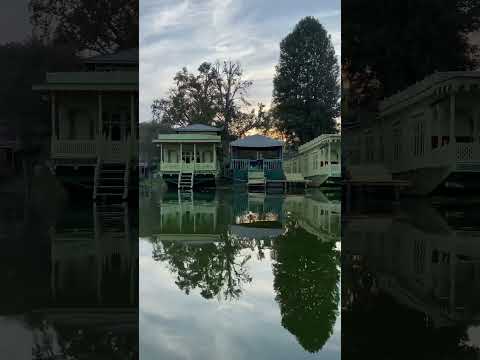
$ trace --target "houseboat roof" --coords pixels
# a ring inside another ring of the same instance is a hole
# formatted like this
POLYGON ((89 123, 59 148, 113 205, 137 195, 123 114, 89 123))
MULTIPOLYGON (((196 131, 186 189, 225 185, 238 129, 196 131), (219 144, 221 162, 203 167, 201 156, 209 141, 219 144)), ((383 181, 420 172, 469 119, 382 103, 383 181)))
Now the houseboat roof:
POLYGON ((186 132, 188 133, 166 134, 159 134, 157 138, 153 140, 153 143, 221 143, 221 136, 217 135, 201 133, 192 133, 186 132))
POLYGON ((230 143, 230 146, 234 147, 255 148, 281 147, 283 146, 284 142, 277 140, 261 135, 251 135, 253 136, 248 136, 237 140, 230 143))
POLYGON ((341 139, 341 135, 339 134, 323 134, 319 136, 304 144, 300 146, 299 145, 298 151, 301 153, 306 151, 316 146, 323 144, 327 144, 328 142, 335 141, 340 141, 341 139))
POLYGON ((90 57, 85 59, 84 62, 87 64, 138 64, 139 60, 139 52, 138 48, 132 48, 130 49, 125 49, 117 51, 111 54, 103 54, 90 57))
POLYGON ((442 95, 461 88, 468 91, 474 88, 480 89, 480 71, 453 71, 451 72, 437 72, 393 95, 383 100, 379 105, 379 110, 380 116, 389 115, 431 96, 442 95))
POLYGON ((178 133, 195 132, 215 132, 217 133, 222 131, 222 129, 202 124, 193 124, 183 127, 177 128, 174 130, 178 133))

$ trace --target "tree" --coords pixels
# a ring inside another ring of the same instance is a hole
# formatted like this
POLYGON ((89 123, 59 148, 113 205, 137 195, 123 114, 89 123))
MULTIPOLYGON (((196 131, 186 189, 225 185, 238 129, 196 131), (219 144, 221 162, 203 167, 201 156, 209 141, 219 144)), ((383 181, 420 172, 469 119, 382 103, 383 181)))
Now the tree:
POLYGON ((274 78, 273 105, 279 128, 286 136, 288 141, 297 144, 306 142, 323 133, 336 133, 335 119, 339 114, 339 70, 337 60, 330 36, 319 22, 314 17, 306 17, 297 24, 292 32, 283 39, 280 45, 280 60, 276 68, 276 73, 274 78))
POLYGON ((185 67, 174 76, 175 86, 170 89, 166 97, 154 100, 151 106, 153 121, 159 121, 170 126, 184 126, 194 123, 200 123, 224 128, 224 132, 227 137, 236 137, 257 126, 261 126, 263 120, 267 119, 264 106, 259 104, 258 112, 253 111, 246 113, 242 111, 242 106, 250 105, 245 97, 253 82, 243 79, 243 71, 239 63, 230 61, 212 63, 205 62, 200 65, 197 74, 192 74, 185 67))
POLYGON ((290 217, 287 221, 285 234, 273 244, 276 255, 276 261, 273 265, 274 287, 282 318, 282 324, 288 331, 294 335, 305 350, 313 353, 320 351, 333 332, 334 325, 337 319, 340 294, 338 284, 340 277, 338 255, 335 250, 333 242, 323 242, 300 227, 294 218, 290 217))
POLYGON ((244 243, 232 238, 226 234, 222 234, 223 240, 217 243, 213 243, 194 245, 187 245, 169 241, 155 242, 153 246, 153 258, 157 261, 166 262, 169 266, 170 271, 176 275, 176 285, 188 295, 193 289, 199 289, 201 296, 208 300, 217 297, 227 300, 237 300, 242 293, 244 284, 252 281, 246 266, 251 258, 251 254, 242 254, 241 251, 246 247, 244 243))
POLYGON ((342 69, 344 78, 349 85, 351 108, 375 108, 379 100, 409 86, 436 71, 470 70, 476 67, 478 48, 469 43, 468 34, 480 28, 480 2, 471 0, 431 0, 417 1, 413 0, 397 1, 371 0, 367 2, 359 0, 345 0, 342 4, 342 69), (360 92, 362 99, 358 99, 360 92))
POLYGON ((114 50, 138 47, 139 26, 138 21, 138 0, 30 0, 29 5, 31 13, 31 21, 38 36, 48 42, 70 44, 80 51, 87 50, 102 53, 109 53, 114 50))

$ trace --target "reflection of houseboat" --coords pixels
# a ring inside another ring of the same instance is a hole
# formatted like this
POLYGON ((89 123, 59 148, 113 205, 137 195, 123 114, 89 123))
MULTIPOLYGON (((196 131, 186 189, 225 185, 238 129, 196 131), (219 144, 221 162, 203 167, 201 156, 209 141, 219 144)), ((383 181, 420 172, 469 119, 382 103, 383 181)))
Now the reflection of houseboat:
POLYGON ((343 249, 346 258, 364 263, 377 279, 377 286, 401 304, 428 315, 436 326, 443 326, 480 319, 480 258, 479 231, 469 226, 459 227, 453 226, 435 209, 427 204, 415 203, 402 210, 397 216, 385 215, 362 217, 353 217, 348 220, 344 229, 343 249))
POLYGON ((102 196, 116 196, 127 197, 131 173, 135 170, 137 153, 138 73, 138 49, 124 50, 114 54, 98 56, 85 60, 85 70, 80 72, 69 72, 47 73, 45 84, 33 86, 35 90, 49 92, 51 107, 51 158, 56 174, 69 184, 93 188, 93 197, 102 196))
POLYGON ((192 125, 175 129, 176 134, 160 134, 157 139, 153 141, 160 148, 160 170, 162 178, 169 184, 172 184, 179 189, 192 189, 194 185, 209 182, 214 183, 219 174, 219 164, 217 160, 217 149, 221 141, 220 129, 201 124, 192 125))
POLYGON ((215 241, 219 241, 221 237, 217 219, 218 205, 217 201, 213 199, 209 201, 196 199, 192 198, 188 199, 167 200, 162 202, 159 210, 160 216, 159 233, 154 235, 158 240, 167 241, 174 241, 178 240, 199 243, 215 241))
POLYGON ((341 179, 341 136, 338 134, 324 134, 300 146, 297 155, 284 161, 284 168, 287 175, 300 174, 304 178, 312 181, 312 186, 319 186, 328 181, 333 181, 341 179))
POLYGON ((427 194, 442 186, 454 188, 473 187, 478 188, 480 174, 480 72, 442 72, 434 74, 381 102, 379 116, 367 126, 345 129, 344 138, 349 173, 354 177, 355 173, 365 173, 373 179, 377 176, 410 181, 412 192, 419 194, 427 194))
POLYGON ((285 211, 293 213, 301 227, 310 233, 316 236, 323 241, 340 241, 341 235, 341 205, 339 200, 330 200, 321 193, 317 193, 313 196, 309 194, 305 197, 290 195, 286 197, 284 207, 285 211))
POLYGON ((284 180, 284 176, 282 164, 283 160, 283 142, 261 135, 251 135, 237 140, 230 143, 230 167, 234 182, 244 182, 250 185, 256 185, 265 186, 269 180, 284 180))
POLYGON ((71 219, 71 223, 66 219, 59 225, 51 230, 51 259, 52 263, 51 284, 53 297, 57 304, 76 302, 81 298, 89 303, 83 305, 104 304, 109 303, 116 304, 133 305, 137 298, 138 254, 136 240, 137 234, 132 232, 128 211, 126 204, 104 206, 94 205, 93 219, 84 219, 86 224, 83 228, 78 228, 79 215, 71 219), (120 280, 124 285, 121 292, 116 290, 114 294, 110 290, 117 287, 120 280))

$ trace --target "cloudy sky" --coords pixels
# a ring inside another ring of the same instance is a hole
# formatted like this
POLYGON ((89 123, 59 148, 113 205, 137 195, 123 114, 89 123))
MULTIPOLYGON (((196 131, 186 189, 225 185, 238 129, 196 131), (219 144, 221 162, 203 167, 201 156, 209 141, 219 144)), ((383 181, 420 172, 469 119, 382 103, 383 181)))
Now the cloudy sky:
POLYGON ((254 81, 249 93, 249 100, 254 104, 261 102, 269 105, 271 101, 274 66, 278 63, 280 41, 290 32, 301 18, 309 15, 317 17, 331 35, 337 54, 340 55, 340 0, 170 0, 140 0, 140 121, 147 121, 151 120, 150 105, 153 99, 165 96, 166 92, 173 84, 173 75, 185 65, 190 71, 195 71, 202 62, 228 59, 240 62, 244 69, 246 78, 254 81))

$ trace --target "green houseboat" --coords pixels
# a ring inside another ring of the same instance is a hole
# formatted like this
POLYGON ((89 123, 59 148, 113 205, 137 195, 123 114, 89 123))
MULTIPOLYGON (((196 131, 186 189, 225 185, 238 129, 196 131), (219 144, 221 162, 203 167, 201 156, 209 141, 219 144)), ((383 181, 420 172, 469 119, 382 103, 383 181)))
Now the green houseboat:
POLYGON ((221 143, 221 136, 218 134, 223 130, 217 128, 201 124, 196 124, 175 129, 175 133, 169 134, 161 134, 153 141, 160 150, 160 164, 159 169, 161 176, 167 185, 175 187, 181 190, 191 190, 196 186, 201 184, 205 185, 209 184, 214 185, 220 173, 220 168, 217 155, 218 149, 221 143))
POLYGON ((282 180, 285 179, 282 163, 283 161, 283 154, 284 142, 260 135, 251 135, 237 140, 230 143, 230 166, 232 177, 234 182, 246 182, 250 185, 258 184, 263 185, 268 181, 282 180))

